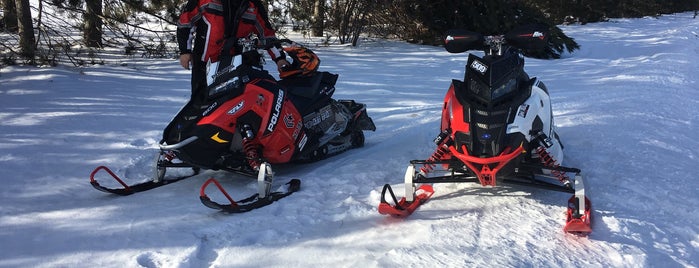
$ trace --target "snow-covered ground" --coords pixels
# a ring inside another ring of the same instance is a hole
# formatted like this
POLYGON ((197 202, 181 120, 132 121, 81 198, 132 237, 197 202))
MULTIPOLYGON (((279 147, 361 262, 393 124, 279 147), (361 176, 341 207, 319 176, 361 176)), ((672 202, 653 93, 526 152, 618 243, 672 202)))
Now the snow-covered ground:
POLYGON ((435 184, 436 195, 405 221, 377 214, 381 186, 390 182, 402 196, 402 176, 409 160, 427 158, 434 149, 432 140, 438 131, 441 102, 452 78, 462 79, 466 54, 449 54, 441 48, 385 41, 365 43, 359 47, 314 47, 322 60, 321 69, 340 74, 335 97, 365 102, 378 130, 367 134, 366 145, 320 162, 275 168, 278 186, 292 178, 302 179, 302 190, 270 206, 244 214, 225 215, 206 208, 198 200, 199 188, 208 177, 217 177, 236 199, 255 193, 255 181, 224 172, 207 171, 191 179, 128 197, 115 197, 94 190, 88 183, 89 174, 97 165, 107 165, 132 183, 149 178, 161 131, 189 96, 189 74, 173 60, 124 59, 125 66, 113 65, 78 68, 4 67, 0 76, 0 267, 539 267, 699 267, 699 177, 699 88, 696 73, 699 68, 699 20, 688 13, 651 18, 617 20, 580 26, 562 26, 563 31, 581 44, 582 49, 559 60, 527 60, 526 71, 546 82, 551 94, 556 123, 566 149, 565 165, 582 168, 593 205, 593 233, 587 238, 563 233, 567 194, 535 189, 511 187, 484 188, 473 184, 435 184))

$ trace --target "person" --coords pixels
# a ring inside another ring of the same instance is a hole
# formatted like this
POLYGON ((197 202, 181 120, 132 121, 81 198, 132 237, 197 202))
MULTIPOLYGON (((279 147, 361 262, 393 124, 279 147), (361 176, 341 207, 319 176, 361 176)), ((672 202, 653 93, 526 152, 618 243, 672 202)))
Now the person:
POLYGON ((186 69, 191 69, 191 96, 189 101, 172 120, 163 132, 163 140, 168 144, 176 144, 186 137, 186 133, 197 121, 210 103, 207 102, 207 62, 220 62, 219 67, 234 55, 241 54, 235 49, 236 39, 254 34, 258 37, 263 46, 267 41, 274 45, 267 50, 281 72, 285 67, 290 65, 280 44, 276 40, 275 32, 270 23, 266 10, 260 0, 188 0, 183 7, 178 21, 177 38, 180 54, 179 63, 186 69))
MULTIPOLYGON (((234 45, 230 46, 227 42, 235 42, 235 38, 242 38, 254 34, 260 37, 262 44, 276 40, 275 30, 271 26, 266 10, 260 0, 188 0, 184 6, 178 21, 177 38, 180 54, 179 61, 182 67, 189 70, 191 65, 191 85, 192 93, 190 102, 199 103, 204 103, 206 99, 206 71, 207 62, 218 62, 228 56, 239 54, 234 45)), ((275 61, 280 72, 289 64, 279 42, 267 50, 271 58, 275 61)))

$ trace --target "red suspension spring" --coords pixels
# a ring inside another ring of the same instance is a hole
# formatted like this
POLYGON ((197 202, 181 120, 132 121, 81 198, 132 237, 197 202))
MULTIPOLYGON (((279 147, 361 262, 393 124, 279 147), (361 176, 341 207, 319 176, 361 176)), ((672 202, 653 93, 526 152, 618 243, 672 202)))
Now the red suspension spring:
POLYGON ((436 166, 433 162, 439 161, 442 160, 443 156, 449 152, 448 148, 446 145, 442 144, 443 145, 438 146, 434 153, 429 157, 424 165, 419 169, 424 173, 428 173, 432 171, 435 167, 436 166))
POLYGON ((259 144, 254 141, 253 139, 243 138, 242 144, 243 146, 243 150, 246 156, 249 165, 255 170, 259 170, 259 166, 261 165, 259 153, 259 144))
POLYGON ((565 171, 555 169, 561 166, 557 162, 549 153, 543 146, 539 146, 536 150, 536 152, 539 156, 540 160, 543 165, 547 167, 552 168, 551 173, 554 176, 562 183, 567 185, 571 182, 565 171))

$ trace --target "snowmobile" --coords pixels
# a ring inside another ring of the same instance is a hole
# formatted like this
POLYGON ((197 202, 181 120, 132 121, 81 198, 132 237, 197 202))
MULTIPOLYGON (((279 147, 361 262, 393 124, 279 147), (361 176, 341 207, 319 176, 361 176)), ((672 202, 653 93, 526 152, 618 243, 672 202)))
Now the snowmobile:
POLYGON ((291 58, 293 64, 279 74, 282 79, 278 81, 262 68, 263 60, 258 50, 264 48, 255 36, 238 39, 238 48, 242 53, 233 57, 228 64, 221 64, 224 60, 209 65, 207 79, 207 98, 204 103, 188 102, 165 128, 159 145, 160 149, 155 165, 154 180, 129 187, 105 167, 98 167, 91 176, 92 185, 99 190, 123 195, 150 189, 187 177, 195 175, 202 169, 227 171, 258 178, 258 192, 251 197, 235 202, 215 179, 210 179, 203 184, 200 190, 200 200, 208 207, 232 213, 243 212, 267 205, 298 190, 301 182, 296 179, 290 180, 287 192, 270 192, 274 173, 270 167, 274 164, 312 162, 364 145, 364 131, 375 131, 376 127, 366 111, 366 105, 352 100, 336 100, 332 98, 339 75, 318 70, 320 59, 309 49, 287 39, 283 41, 283 49, 291 58), (94 173, 103 168, 122 185, 124 189, 114 189, 101 186, 94 180, 94 173), (206 195, 206 188, 213 183, 229 200, 230 204, 221 204, 213 201, 206 195), (165 179, 165 171, 171 168, 191 168, 194 174, 173 179, 165 179))
POLYGON ((405 196, 398 201, 389 183, 383 187, 378 212, 398 217, 407 217, 434 194, 431 184, 473 182, 492 187, 502 184, 525 185, 574 194, 568 201, 566 224, 564 230, 569 233, 584 234, 590 233, 590 201, 586 196, 580 169, 562 166, 563 146, 555 128, 548 90, 541 80, 530 77, 524 70, 524 59, 523 52, 544 49, 548 42, 548 27, 541 25, 519 26, 505 34, 488 36, 462 29, 448 30, 444 38, 445 49, 451 53, 460 53, 472 50, 482 50, 485 56, 481 57, 469 53, 463 81, 454 79, 445 96, 442 111, 440 132, 434 140, 437 148, 427 160, 411 160, 404 176, 405 196), (387 201, 388 196, 393 203, 387 201))

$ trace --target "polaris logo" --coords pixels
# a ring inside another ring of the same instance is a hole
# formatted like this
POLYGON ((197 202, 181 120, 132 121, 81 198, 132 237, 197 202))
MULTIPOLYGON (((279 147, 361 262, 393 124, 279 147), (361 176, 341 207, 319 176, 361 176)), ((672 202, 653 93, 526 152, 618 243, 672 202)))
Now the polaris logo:
POLYGON ((484 73, 487 72, 487 66, 480 62, 476 60, 474 60, 470 66, 473 69, 477 71, 482 74, 486 74, 484 73))
POLYGON ((274 129, 278 121, 280 115, 284 97, 284 91, 279 89, 279 93, 277 97, 273 113, 267 128, 268 131, 272 132, 274 129))
POLYGON ((287 114, 284 118, 284 122, 287 128, 292 129, 290 128, 294 128, 295 123, 294 122, 294 118, 292 114, 287 114))

